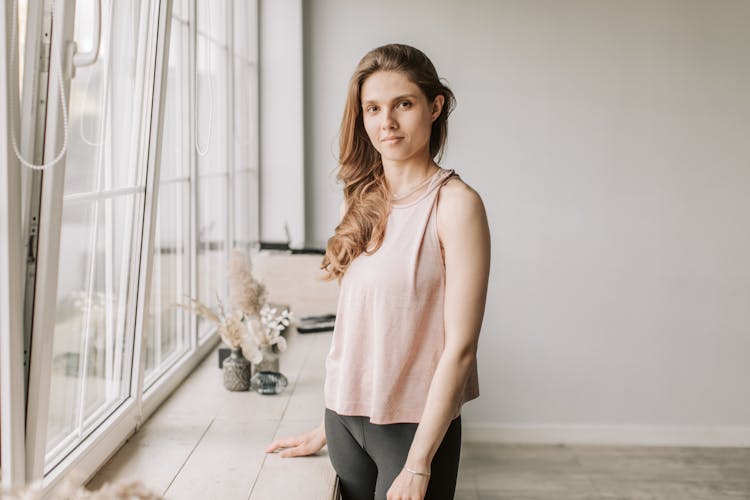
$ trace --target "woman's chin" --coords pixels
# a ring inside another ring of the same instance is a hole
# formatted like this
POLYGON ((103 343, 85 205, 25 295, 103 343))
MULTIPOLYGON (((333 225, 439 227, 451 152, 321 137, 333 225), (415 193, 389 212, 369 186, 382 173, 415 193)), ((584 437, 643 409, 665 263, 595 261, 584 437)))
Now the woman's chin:
POLYGON ((409 159, 411 156, 407 154, 392 154, 394 153, 387 154, 389 153, 383 154, 381 152, 381 157, 383 161, 394 162, 402 162, 409 159))

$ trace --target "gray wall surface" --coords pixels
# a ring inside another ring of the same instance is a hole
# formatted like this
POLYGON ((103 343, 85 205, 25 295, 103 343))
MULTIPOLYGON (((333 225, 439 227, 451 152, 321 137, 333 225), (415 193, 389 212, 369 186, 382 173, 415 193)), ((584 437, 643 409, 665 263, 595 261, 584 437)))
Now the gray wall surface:
POLYGON ((325 243, 337 223, 341 192, 335 181, 339 126, 348 80, 359 59, 370 49, 388 42, 409 43, 425 51, 457 96, 457 108, 449 121, 449 145, 441 166, 455 169, 484 199, 492 232, 492 265, 487 309, 479 344, 480 398, 464 406, 465 423, 633 428, 731 428, 750 441, 750 27, 750 1, 382 1, 317 0, 304 3, 306 233, 309 240, 325 243))

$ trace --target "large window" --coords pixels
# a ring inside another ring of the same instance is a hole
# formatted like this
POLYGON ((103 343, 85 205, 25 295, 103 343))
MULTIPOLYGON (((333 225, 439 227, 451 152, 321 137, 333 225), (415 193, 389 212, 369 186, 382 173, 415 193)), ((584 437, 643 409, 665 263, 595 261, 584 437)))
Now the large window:
POLYGON ((149 314, 146 329, 145 363, 146 387, 150 387, 160 375, 187 353, 192 348, 190 319, 185 311, 175 308, 173 304, 185 301, 185 296, 190 295, 190 219, 191 183, 190 169, 191 147, 190 128, 189 71, 191 66, 189 56, 190 17, 185 1, 176 1, 173 5, 165 107, 165 120, 161 148, 161 166, 157 220, 153 253, 153 266, 149 314))
MULTIPOLYGON (((141 29, 139 4, 135 2, 102 2, 102 41, 98 59, 93 65, 79 68, 70 85, 70 111, 58 270, 57 310, 53 339, 52 369, 45 468, 50 469, 65 456, 118 405, 128 397, 134 333, 132 321, 133 280, 137 273, 145 189, 145 165, 139 162, 137 141, 139 103, 136 89, 136 50, 141 29)), ((82 47, 92 47, 92 12, 89 2, 78 2, 76 10, 76 39, 82 47)))
POLYGON ((162 147, 161 170, 149 318, 146 334, 146 388, 150 386, 196 344, 206 341, 212 334, 211 324, 200 322, 174 305, 191 296, 212 305, 227 292, 226 268, 229 251, 233 245, 247 247, 258 238, 257 145, 257 30, 248 28, 257 25, 257 4, 251 1, 181 0, 173 4, 171 43, 166 98, 165 125, 162 147), (190 56, 190 33, 195 33, 194 56, 190 56))
MULTIPOLYGON (((197 211, 198 215, 197 254, 198 276, 198 299, 207 304, 215 304, 217 295, 224 296, 227 288, 226 267, 229 239, 229 212, 228 208, 231 165, 232 156, 229 152, 228 122, 229 106, 229 57, 228 35, 232 33, 227 28, 227 1, 197 0, 196 87, 196 112, 197 118, 195 132, 198 185, 197 211)), ((211 324, 201 320, 198 325, 201 338, 211 333, 211 324)))
POLYGON ((255 2, 235 0, 234 5, 232 32, 234 41, 232 54, 233 74, 232 96, 234 101, 230 109, 234 110, 232 124, 231 143, 234 159, 233 199, 234 203, 233 222, 234 233, 233 240, 234 247, 249 249, 252 243, 259 239, 259 228, 258 205, 259 195, 258 172, 258 61, 257 30, 246 28, 250 26, 257 26, 257 7, 255 2))
POLYGON ((27 234, 35 236, 27 240, 27 335, 31 349, 26 449, 28 481, 40 479, 50 488, 73 466, 84 476, 102 464, 142 420, 219 340, 209 326, 174 305, 192 296, 211 304, 227 290, 226 267, 231 246, 248 246, 258 238, 257 69, 257 2, 246 0, 76 1, 57 0, 54 13, 47 1, 30 5, 26 54, 52 63, 24 68, 24 78, 43 99, 25 100, 22 124, 24 155, 34 162, 49 162, 66 143, 65 156, 42 174, 24 169, 27 234), (73 39, 82 53, 99 46, 98 55, 88 62, 78 60, 74 71, 64 71, 67 124, 62 115, 57 82, 60 55, 73 39))

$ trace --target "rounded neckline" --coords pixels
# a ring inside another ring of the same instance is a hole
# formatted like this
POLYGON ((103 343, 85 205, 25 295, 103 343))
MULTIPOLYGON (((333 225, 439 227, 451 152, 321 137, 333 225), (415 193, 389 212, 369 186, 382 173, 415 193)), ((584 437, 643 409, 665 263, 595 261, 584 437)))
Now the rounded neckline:
POLYGON ((419 202, 432 192, 434 186, 433 185, 434 180, 441 174, 450 170, 442 167, 437 167, 439 168, 430 178, 429 182, 425 188, 424 187, 425 191, 421 194, 414 200, 410 202, 402 203, 395 203, 391 202, 391 208, 407 208, 419 202))

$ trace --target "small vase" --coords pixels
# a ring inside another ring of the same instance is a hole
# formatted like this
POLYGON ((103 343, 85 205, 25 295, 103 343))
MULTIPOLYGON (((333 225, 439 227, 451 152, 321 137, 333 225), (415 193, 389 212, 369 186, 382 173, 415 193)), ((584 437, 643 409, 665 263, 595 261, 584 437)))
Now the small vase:
POLYGON ((251 388, 260 394, 267 395, 279 394, 288 384, 287 378, 282 374, 278 372, 268 371, 260 371, 251 378, 251 388))
POLYGON ((230 391, 247 391, 250 387, 250 380, 252 375, 251 364, 242 354, 241 349, 232 347, 230 356, 225 359, 222 366, 223 376, 223 383, 225 388, 230 391))
POLYGON ((273 346, 261 346, 259 347, 262 357, 261 362, 252 364, 252 373, 253 377, 257 373, 264 371, 279 372, 279 361, 280 353, 276 352, 273 346))

